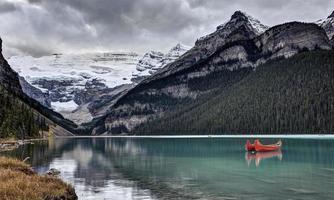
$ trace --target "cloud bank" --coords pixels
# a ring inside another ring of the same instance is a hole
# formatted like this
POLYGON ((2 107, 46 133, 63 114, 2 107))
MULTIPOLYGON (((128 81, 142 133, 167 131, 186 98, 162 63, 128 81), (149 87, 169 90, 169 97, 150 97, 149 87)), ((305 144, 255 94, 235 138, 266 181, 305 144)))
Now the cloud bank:
POLYGON ((228 20, 235 10, 240 10, 244 11, 258 19, 267 25, 274 25, 288 21, 304 21, 311 22, 328 16, 334 9, 334 1, 330 0, 236 0, 232 1, 227 0, 120 0, 3 0, 0 3, 0 35, 4 42, 5 53, 9 55, 22 54, 28 54, 34 56, 40 56, 55 53, 78 53, 94 51, 124 51, 145 52, 151 50, 160 50, 165 51, 179 42, 189 45, 193 45, 197 38, 214 31, 216 27, 228 20))

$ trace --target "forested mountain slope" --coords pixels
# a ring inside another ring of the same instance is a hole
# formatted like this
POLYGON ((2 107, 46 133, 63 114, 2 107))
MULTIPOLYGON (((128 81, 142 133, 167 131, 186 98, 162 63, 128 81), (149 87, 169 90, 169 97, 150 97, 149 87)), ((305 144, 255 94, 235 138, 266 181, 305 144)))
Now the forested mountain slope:
POLYGON ((66 134, 64 135, 72 134, 66 130, 69 130, 73 132, 79 131, 74 123, 65 119, 59 114, 41 105, 40 103, 24 94, 20 85, 18 74, 12 70, 2 54, 2 42, 0 38, 0 101, 1 105, 0 110, 0 137, 17 137, 21 138, 26 137, 35 137, 39 136, 39 130, 47 130, 51 126, 58 127, 57 130, 60 130, 59 134, 66 134))
POLYGON ((135 133, 156 134, 220 134, 239 133, 243 134, 256 133, 264 134, 315 133, 334 133, 334 51, 317 50, 317 51, 304 52, 287 59, 283 59, 272 61, 258 67, 256 71, 236 84, 213 94, 200 102, 196 102, 188 106, 169 113, 160 119, 154 121, 143 125, 136 129, 135 133))
MULTIPOLYGON (((314 24, 296 22, 292 22, 276 26, 266 30, 263 34, 256 36, 252 29, 248 29, 248 18, 238 14, 231 17, 231 22, 236 22, 235 16, 239 25, 232 31, 227 27, 230 32, 224 39, 220 46, 215 46, 214 51, 211 55, 206 58, 199 59, 192 64, 187 63, 187 59, 186 55, 192 54, 193 59, 197 60, 195 49, 201 49, 204 53, 206 46, 217 45, 218 36, 204 44, 200 43, 182 57, 153 76, 145 80, 122 97, 118 101, 111 109, 104 119, 99 121, 100 125, 92 133, 107 133, 111 134, 130 133, 139 125, 154 120, 163 116, 166 111, 170 111, 176 108, 176 105, 186 105, 215 91, 229 86, 234 84, 241 80, 254 70, 258 66, 268 61, 282 57, 287 58, 306 50, 323 49, 331 49, 328 38, 324 30, 320 27, 314 24), (181 66, 176 67, 177 63, 181 66), (182 61, 185 65, 181 65, 182 61)), ((223 31, 224 27, 217 30, 223 31)))

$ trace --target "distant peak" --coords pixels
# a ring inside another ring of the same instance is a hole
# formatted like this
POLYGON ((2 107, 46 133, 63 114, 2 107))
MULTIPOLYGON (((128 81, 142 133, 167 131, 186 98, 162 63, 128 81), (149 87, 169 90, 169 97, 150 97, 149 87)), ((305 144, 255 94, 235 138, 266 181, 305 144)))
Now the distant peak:
POLYGON ((232 19, 241 18, 248 18, 248 15, 246 13, 239 10, 237 10, 237 12, 236 10, 232 16, 231 17, 231 21, 232 19))
POLYGON ((327 17, 330 18, 334 18, 334 10, 330 16, 327 17))
POLYGON ((257 35, 262 33, 269 28, 268 26, 264 25, 257 19, 246 13, 242 11, 238 10, 239 11, 235 11, 233 15, 231 17, 230 21, 221 25, 217 27, 217 31, 218 30, 224 29, 227 24, 234 24, 238 22, 240 22, 246 24, 250 24, 254 29, 257 35))

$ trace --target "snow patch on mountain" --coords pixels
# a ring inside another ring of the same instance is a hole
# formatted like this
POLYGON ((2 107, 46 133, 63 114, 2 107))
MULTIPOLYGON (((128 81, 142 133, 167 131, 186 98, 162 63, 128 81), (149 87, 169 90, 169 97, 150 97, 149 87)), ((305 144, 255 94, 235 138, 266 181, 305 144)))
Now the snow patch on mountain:
POLYGON ((55 102, 51 102, 51 106, 56 112, 60 112, 60 113, 65 111, 70 112, 71 112, 77 109, 78 107, 78 106, 72 99, 71 101, 65 102, 61 102, 59 101, 55 102))
POLYGON ((139 61, 136 67, 137 71, 137 72, 133 74, 135 80, 139 78, 144 78, 153 74, 160 69, 166 65, 174 61, 184 54, 187 51, 192 47, 180 44, 177 44, 176 46, 169 50, 169 52, 165 54, 161 52, 155 51, 151 51, 145 54, 139 61))

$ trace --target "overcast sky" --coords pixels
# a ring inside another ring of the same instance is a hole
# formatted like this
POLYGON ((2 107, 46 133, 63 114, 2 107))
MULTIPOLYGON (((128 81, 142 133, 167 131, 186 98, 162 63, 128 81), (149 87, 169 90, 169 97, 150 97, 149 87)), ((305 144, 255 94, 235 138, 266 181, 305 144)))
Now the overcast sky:
POLYGON ((197 38, 214 31, 217 26, 227 21, 236 10, 242 10, 258 19, 263 23, 270 26, 289 21, 304 21, 311 22, 328 16, 334 9, 334 0, 0 0, 0 34, 4 43, 4 51, 6 55, 27 54, 38 56, 56 53, 76 53, 94 51, 130 51, 142 53, 151 50, 157 50, 166 51, 178 42, 192 46, 197 38))

